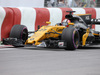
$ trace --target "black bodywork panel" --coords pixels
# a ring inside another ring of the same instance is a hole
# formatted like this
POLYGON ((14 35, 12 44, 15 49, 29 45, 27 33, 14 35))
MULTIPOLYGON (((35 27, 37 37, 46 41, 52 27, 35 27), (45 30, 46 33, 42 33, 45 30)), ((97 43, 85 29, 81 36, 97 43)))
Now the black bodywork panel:
POLYGON ((12 45, 16 47, 23 47, 24 46, 23 41, 23 40, 15 38, 5 38, 7 39, 3 39, 3 44, 8 45, 12 45))

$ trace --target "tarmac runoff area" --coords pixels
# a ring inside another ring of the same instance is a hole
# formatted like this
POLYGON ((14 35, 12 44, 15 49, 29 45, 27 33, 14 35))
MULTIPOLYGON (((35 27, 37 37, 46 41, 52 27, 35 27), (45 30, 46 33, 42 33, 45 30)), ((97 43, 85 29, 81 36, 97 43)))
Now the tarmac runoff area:
POLYGON ((100 45, 94 45, 96 46, 87 47, 82 49, 78 49, 75 51, 66 51, 63 49, 57 49, 51 48, 53 49, 47 48, 41 48, 31 47, 15 48, 12 46, 8 46, 10 47, 5 46, 1 48, 0 49, 0 75, 100 75, 100 45))

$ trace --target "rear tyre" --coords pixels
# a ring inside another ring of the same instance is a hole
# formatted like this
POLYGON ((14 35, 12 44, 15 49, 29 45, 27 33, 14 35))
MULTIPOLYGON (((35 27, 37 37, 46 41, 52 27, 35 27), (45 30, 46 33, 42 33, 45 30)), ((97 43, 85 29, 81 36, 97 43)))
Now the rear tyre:
POLYGON ((77 29, 72 27, 67 27, 69 28, 65 28, 62 33, 62 41, 63 39, 66 43, 66 45, 65 49, 68 50, 74 50, 78 48, 79 46, 79 39, 80 41, 79 33, 77 29))
POLYGON ((26 26, 22 25, 14 25, 11 30, 9 37, 12 38, 16 38, 23 41, 21 42, 24 44, 26 41, 28 37, 28 31, 26 26))

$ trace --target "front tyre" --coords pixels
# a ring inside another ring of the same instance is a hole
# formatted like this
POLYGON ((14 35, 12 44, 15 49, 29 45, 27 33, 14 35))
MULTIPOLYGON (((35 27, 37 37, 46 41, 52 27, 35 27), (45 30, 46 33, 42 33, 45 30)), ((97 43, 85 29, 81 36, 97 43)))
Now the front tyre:
MULTIPOLYGON (((28 38, 28 31, 26 26, 22 25, 14 25, 11 30, 10 32, 10 36, 8 37, 12 38, 16 38, 22 41, 22 44, 26 44, 25 43, 28 38)), ((20 47, 20 45, 13 45, 16 47, 20 47)))
POLYGON ((66 45, 65 49, 68 50, 74 50, 78 48, 79 47, 79 43, 80 39, 79 33, 77 29, 72 27, 67 27, 69 28, 65 28, 62 33, 62 41, 63 39, 66 43, 66 45))

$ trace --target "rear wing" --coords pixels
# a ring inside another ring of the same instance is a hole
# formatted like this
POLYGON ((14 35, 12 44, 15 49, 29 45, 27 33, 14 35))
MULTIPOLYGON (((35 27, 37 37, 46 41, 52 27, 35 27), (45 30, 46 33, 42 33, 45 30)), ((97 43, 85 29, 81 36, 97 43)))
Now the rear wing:
POLYGON ((91 18, 91 14, 82 14, 84 15, 80 14, 82 15, 77 15, 79 16, 83 19, 86 24, 100 24, 100 19, 93 19, 91 18))
POLYGON ((94 24, 100 24, 100 19, 91 19, 91 23, 94 24))
POLYGON ((77 14, 77 16, 80 16, 86 24, 91 24, 91 14, 77 14))
MULTIPOLYGON (((69 13, 69 14, 64 17, 71 20, 72 19, 76 20, 74 19, 78 19, 80 18, 79 17, 82 18, 82 19, 87 25, 90 24, 100 24, 100 19, 93 19, 91 18, 91 14, 75 14, 76 16, 75 16, 72 14, 76 11, 65 11, 69 13), (77 16, 78 16, 79 16, 78 18, 77 16)), ((81 23, 81 20, 80 21, 81 23)))

